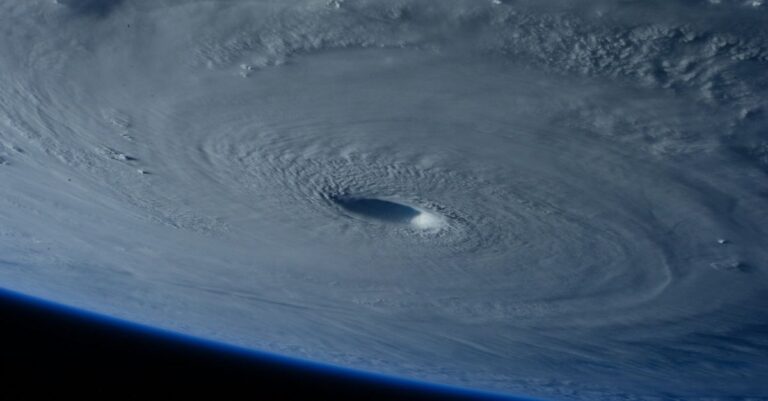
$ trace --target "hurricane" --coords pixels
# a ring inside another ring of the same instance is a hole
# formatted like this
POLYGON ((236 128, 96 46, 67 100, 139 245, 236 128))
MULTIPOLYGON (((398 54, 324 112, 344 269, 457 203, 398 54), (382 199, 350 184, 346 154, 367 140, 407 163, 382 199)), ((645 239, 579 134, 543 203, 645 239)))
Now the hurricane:
POLYGON ((766 399, 768 392, 768 7, 758 0, 590 1, 476 0, 231 0, 2 0, 0 12, 0 286, 104 314, 245 347, 355 369, 475 389, 561 400, 766 399))

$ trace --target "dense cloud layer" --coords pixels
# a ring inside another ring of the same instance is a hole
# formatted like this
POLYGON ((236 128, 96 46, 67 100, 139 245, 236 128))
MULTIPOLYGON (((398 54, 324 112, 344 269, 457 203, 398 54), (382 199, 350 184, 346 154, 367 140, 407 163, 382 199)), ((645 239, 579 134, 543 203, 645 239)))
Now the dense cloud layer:
POLYGON ((761 1, 364 1, 7 1, 0 2, 0 185, 0 285, 101 312, 247 346, 352 367, 458 385, 566 399, 636 399, 767 396, 766 215, 768 14, 761 1))

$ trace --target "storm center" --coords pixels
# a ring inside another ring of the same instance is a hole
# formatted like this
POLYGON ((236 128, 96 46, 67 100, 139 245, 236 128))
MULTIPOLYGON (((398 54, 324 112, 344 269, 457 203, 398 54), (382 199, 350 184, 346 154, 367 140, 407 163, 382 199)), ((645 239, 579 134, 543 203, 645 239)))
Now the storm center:
POLYGON ((371 198, 337 198, 333 200, 340 206, 347 211, 357 215, 381 221, 391 223, 408 224, 422 213, 418 209, 396 202, 386 200, 371 198))
POLYGON ((352 197, 338 197, 333 199, 334 202, 346 211, 354 215, 361 217, 386 223, 406 225, 421 229, 437 229, 442 225, 443 219, 436 215, 427 211, 401 203, 389 200, 374 198, 352 197))

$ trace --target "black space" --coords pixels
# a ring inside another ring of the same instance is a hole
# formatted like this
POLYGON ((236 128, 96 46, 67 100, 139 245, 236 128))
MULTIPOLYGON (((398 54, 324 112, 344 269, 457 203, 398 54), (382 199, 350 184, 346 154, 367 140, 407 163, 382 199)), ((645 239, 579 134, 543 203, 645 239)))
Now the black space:
POLYGON ((332 370, 277 360, 179 336, 175 336, 118 323, 35 301, 0 291, 0 373, 5 392, 14 387, 30 394, 41 391, 61 394, 65 391, 73 391, 78 394, 92 393, 110 396, 130 394, 157 395, 159 391, 176 395, 201 395, 200 391, 214 391, 220 395, 236 393, 247 399, 376 400, 490 400, 494 398, 454 391, 343 373, 332 370))

